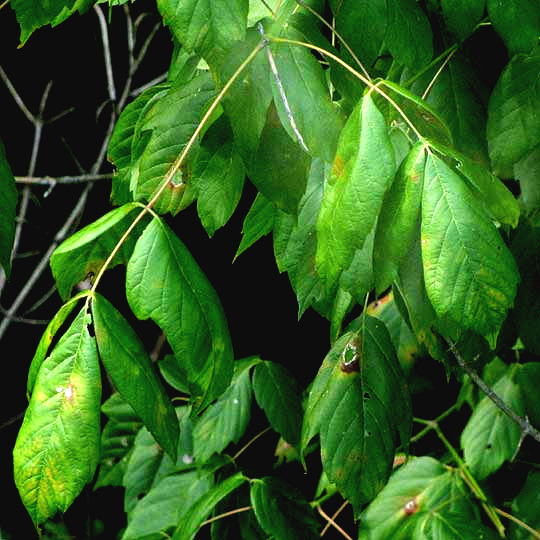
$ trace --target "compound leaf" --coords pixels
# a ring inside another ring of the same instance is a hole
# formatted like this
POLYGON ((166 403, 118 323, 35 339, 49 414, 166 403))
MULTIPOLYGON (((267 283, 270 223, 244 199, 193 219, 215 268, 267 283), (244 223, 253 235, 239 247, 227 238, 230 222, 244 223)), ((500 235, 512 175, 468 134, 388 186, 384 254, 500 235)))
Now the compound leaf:
POLYGON ((51 518, 59 511, 64 512, 92 478, 99 460, 101 379, 98 356, 95 341, 89 332, 90 319, 84 306, 48 358, 43 361, 38 373, 29 405, 14 448, 14 477, 22 500, 36 526, 51 518))

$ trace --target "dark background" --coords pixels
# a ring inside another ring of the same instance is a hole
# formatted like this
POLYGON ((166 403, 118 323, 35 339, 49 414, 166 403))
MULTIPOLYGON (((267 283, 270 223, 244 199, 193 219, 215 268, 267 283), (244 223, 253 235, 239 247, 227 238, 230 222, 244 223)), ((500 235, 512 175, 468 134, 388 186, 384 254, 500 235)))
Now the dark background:
MULTIPOLYGON (((46 120, 70 110, 58 120, 44 125, 34 175, 54 177, 88 172, 96 159, 107 128, 111 105, 108 101, 103 51, 97 15, 91 10, 82 16, 76 15, 55 28, 45 27, 35 32, 23 47, 19 49, 19 30, 11 7, 0 10, 0 64, 29 110, 36 115, 47 83, 52 82, 43 116, 46 120)), ((286 276, 278 273, 274 259, 271 237, 265 237, 231 264, 240 242, 243 219, 256 193, 248 182, 240 205, 227 226, 209 239, 198 219, 194 205, 168 221, 192 253, 220 296, 229 322, 236 358, 257 354, 266 359, 284 363, 304 388, 312 380, 329 348, 329 324, 311 309, 298 321, 296 299, 286 276)), ((26 404, 26 374, 45 325, 61 306, 61 300, 53 288, 53 280, 48 268, 16 314, 42 323, 13 322, 0 342, 0 356, 3 387, 0 410, 0 484, 2 488, 2 503, 0 507, 0 530, 14 538, 29 539, 36 536, 13 483, 11 453, 26 404), (34 310, 35 304, 45 297, 44 301, 34 310)), ((81 185, 58 185, 48 193, 48 186, 33 187, 18 257, 14 260, 12 275, 0 299, 2 309, 8 309, 49 247, 85 188, 81 185)), ((0 83, 0 132, 14 175, 24 177, 28 172, 35 128, 18 107, 5 85, 0 83)), ((102 538, 113 538, 112 531, 123 520, 122 491, 101 488, 94 496, 88 488, 66 516, 72 536, 84 538, 85 520, 89 514, 103 520, 107 533, 102 538)), ((172 50, 168 29, 160 28, 133 83, 135 89, 167 71, 172 50)), ((109 33, 117 93, 121 92, 127 73, 126 29, 122 7, 113 10, 109 33)), ((76 228, 84 226, 109 211, 110 180, 99 180, 93 187, 85 209, 76 228)), ((115 268, 105 279, 99 290, 120 308, 123 301, 123 271, 115 268)), ((154 3, 142 0, 130 6, 133 19, 146 9, 151 13, 140 25, 139 45, 159 20, 154 3)), ((428 392, 423 398, 432 405, 426 417, 434 417, 454 400, 451 394, 446 401, 439 393, 436 402, 428 392)), ((158 336, 157 329, 146 323, 138 327, 150 349, 158 336)), ((444 368, 431 362, 425 367, 428 373, 443 386, 446 382, 444 368)), ((273 451, 276 440, 260 442, 260 449, 273 451)), ((113 172, 106 162, 99 172, 113 172)))

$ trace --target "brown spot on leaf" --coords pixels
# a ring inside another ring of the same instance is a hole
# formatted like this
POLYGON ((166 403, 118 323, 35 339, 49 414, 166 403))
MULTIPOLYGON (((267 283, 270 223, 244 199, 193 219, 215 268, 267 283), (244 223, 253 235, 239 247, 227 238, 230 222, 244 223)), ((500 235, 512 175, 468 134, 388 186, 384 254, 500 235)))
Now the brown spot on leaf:
POLYGON ((354 338, 347 343, 341 355, 340 366, 341 371, 345 373, 356 373, 360 371, 361 349, 361 342, 354 338))
POLYGON ((404 504, 403 509, 404 512, 406 516, 414 515, 418 510, 419 508, 418 503, 416 497, 414 498, 409 500, 404 504))
POLYGON ((338 154, 336 154, 333 164, 332 169, 332 176, 338 179, 342 176, 344 171, 345 165, 345 163, 342 157, 338 154))

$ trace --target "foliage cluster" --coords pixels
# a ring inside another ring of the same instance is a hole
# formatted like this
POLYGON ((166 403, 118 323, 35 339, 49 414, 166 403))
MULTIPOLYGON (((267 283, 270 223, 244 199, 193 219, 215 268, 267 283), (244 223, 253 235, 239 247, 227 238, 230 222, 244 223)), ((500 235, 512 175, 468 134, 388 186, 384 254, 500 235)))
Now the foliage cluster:
MULTIPOLYGON (((107 148, 115 169, 110 200, 115 208, 62 243, 52 254, 50 264, 63 305, 46 329, 28 371, 28 407, 14 450, 14 476, 22 499, 37 529, 71 506, 86 484, 124 486, 127 523, 121 539, 192 539, 204 527, 213 538, 315 538, 333 527, 341 536, 351 538, 321 507, 327 500, 340 498, 351 507, 359 539, 418 539, 539 538, 538 468, 540 353, 537 294, 539 219, 540 99, 537 87, 540 70, 540 6, 534 0, 368 0, 227 0, 157 0, 157 8, 175 43, 167 79, 148 88, 122 110, 107 148), (237 257, 271 232, 278 270, 288 274, 301 316, 311 308, 329 321, 329 351, 309 388, 300 388, 287 366, 257 357, 235 359, 227 320, 215 290, 169 223, 192 203, 208 236, 227 225, 249 180, 258 193, 246 217, 237 257), (238 466, 239 444, 250 424, 254 399, 279 437, 279 468, 292 461, 317 480, 311 495, 281 477, 238 466), (462 385, 458 401, 438 419, 414 418, 414 386, 422 375, 415 368, 419 356, 441 363, 462 385), (487 27, 499 37, 507 55, 491 87, 470 57, 476 38, 487 27), (164 333, 169 349, 153 364, 128 318, 153 321, 164 333), (99 291, 104 272, 118 265, 125 267, 125 294, 131 314, 122 313, 99 291), (441 422, 466 406, 472 410, 455 448, 442 431, 441 422), (516 492, 506 496, 497 484, 498 474, 518 465, 525 474, 516 492), (430 431, 440 442, 426 455, 408 451, 430 431), (102 365, 115 391, 102 403, 102 365)), ((10 0, 21 27, 21 45, 42 25, 55 25, 95 5, 95 0, 56 0, 44 3, 10 0)), ((0 264, 9 276, 17 194, 5 154, 0 146, 0 264)))

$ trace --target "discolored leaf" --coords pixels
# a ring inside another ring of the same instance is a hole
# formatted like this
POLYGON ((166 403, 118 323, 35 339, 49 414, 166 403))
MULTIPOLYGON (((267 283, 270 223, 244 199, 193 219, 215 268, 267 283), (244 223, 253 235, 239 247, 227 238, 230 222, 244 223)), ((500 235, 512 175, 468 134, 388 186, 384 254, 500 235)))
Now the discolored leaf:
POLYGON ((152 318, 164 331, 191 393, 191 397, 202 409, 225 391, 232 375, 233 352, 226 319, 217 294, 185 246, 163 221, 156 217, 147 227, 139 238, 127 267, 126 284, 128 301, 136 316, 141 319, 152 318))
POLYGON ((411 417, 410 403, 401 372, 389 334, 382 322, 367 316, 358 321, 358 330, 348 332, 338 339, 325 359, 312 385, 306 406, 302 434, 302 446, 304 450, 315 435, 319 434, 323 467, 328 478, 352 504, 357 514, 362 504, 373 499, 386 483, 390 474, 399 435, 402 444, 407 445, 410 431, 411 417))
POLYGON ((36 526, 51 518, 58 512, 64 512, 92 478, 99 459, 101 383, 98 356, 94 338, 89 333, 90 320, 84 306, 51 353, 42 363, 38 373, 29 405, 14 448, 14 477, 21 498, 36 526))

